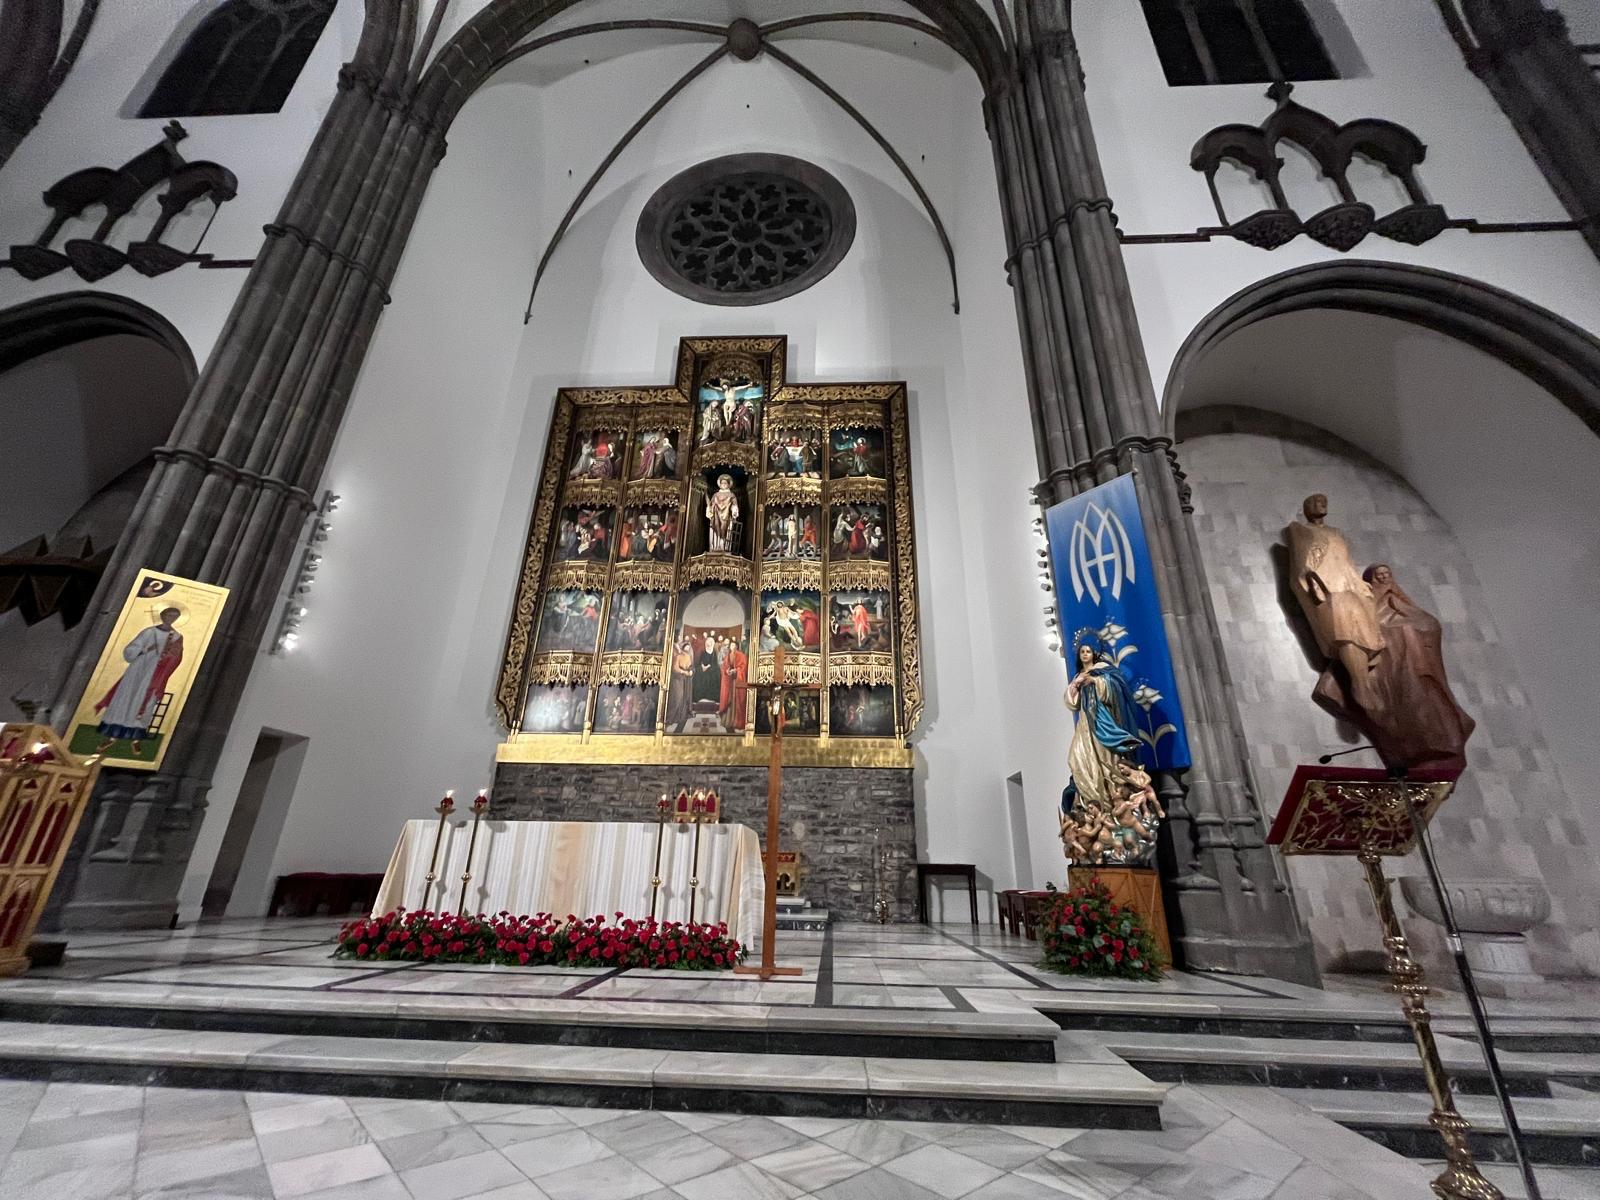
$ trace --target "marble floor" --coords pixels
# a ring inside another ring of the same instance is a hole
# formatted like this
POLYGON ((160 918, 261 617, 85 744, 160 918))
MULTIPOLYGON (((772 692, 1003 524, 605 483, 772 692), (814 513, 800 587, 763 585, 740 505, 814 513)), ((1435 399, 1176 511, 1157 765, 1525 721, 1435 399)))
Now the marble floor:
POLYGON ((1164 1130, 1156 1133, 516 1106, 79 1084, 0 1082, 0 1195, 9 1200, 290 1200, 801 1200, 1317 1200, 1396 1200, 1427 1197, 1429 1172, 1326 1122, 1296 1120, 1289 1106, 1265 1103, 1242 1088, 1179 1086, 1167 1098, 1164 1130))

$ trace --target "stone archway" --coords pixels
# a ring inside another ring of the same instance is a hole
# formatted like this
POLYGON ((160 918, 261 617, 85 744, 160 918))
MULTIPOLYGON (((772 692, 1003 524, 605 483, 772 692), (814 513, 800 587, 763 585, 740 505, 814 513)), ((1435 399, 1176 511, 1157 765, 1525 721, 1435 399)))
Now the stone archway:
POLYGON ((1503 290, 1464 276, 1427 268, 1392 263, 1343 261, 1303 267, 1261 280, 1235 294, 1212 311, 1184 341, 1169 373, 1162 404, 1163 423, 1169 437, 1175 429, 1183 393, 1192 371, 1210 350, 1236 331, 1271 317, 1314 309, 1357 311, 1418 324, 1471 345, 1509 364, 1560 400, 1593 431, 1600 436, 1600 340, 1550 311, 1503 290))

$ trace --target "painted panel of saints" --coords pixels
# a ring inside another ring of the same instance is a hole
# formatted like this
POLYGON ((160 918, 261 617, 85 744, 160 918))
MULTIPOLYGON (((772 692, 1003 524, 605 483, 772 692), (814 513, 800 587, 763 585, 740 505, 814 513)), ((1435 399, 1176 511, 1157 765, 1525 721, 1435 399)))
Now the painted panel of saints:
POLYGON ((857 560, 888 561, 887 519, 884 505, 871 503, 836 506, 833 511, 830 539, 830 557, 835 560, 857 560))
POLYGON ((818 431, 811 429, 777 429, 770 434, 767 446, 767 474, 769 478, 798 478, 821 479, 822 439, 818 431))
POLYGON ((830 444, 830 477, 835 479, 844 478, 886 478, 883 431, 875 428, 841 428, 833 431, 830 444))
POLYGON ((623 434, 605 431, 597 431, 578 436, 568 471, 568 478, 575 480, 596 479, 601 481, 619 478, 626 441, 623 434))
POLYGON ((669 429, 645 429, 638 432, 635 457, 630 478, 634 480, 678 478, 678 431, 669 429))
POLYGON ((613 593, 605 647, 606 651, 660 652, 664 646, 669 596, 662 591, 619 591, 613 593))
POLYGON ((759 647, 762 652, 771 653, 781 646, 789 651, 819 652, 821 644, 821 608, 820 595, 817 591, 783 590, 763 593, 761 600, 759 635, 759 647))
POLYGON ((617 733, 650 733, 654 732, 659 693, 658 685, 627 684, 601 686, 596 701, 594 728, 596 732, 617 733))
POLYGON ((578 589, 557 589, 546 594, 536 649, 542 652, 592 652, 595 648, 599 630, 601 596, 595 592, 578 589))
POLYGON ((852 590, 830 594, 828 616, 830 636, 829 649, 834 653, 888 652, 892 650, 890 623, 890 599, 888 591, 852 590))
POLYGON ((830 737, 889 737, 895 733, 895 712, 894 689, 886 685, 858 685, 846 687, 835 686, 830 689, 830 737))
POLYGON ((746 723, 749 668, 747 645, 748 596, 734 589, 706 585, 683 594, 677 631, 670 649, 669 690, 664 726, 667 733, 708 734, 732 734, 742 732, 746 723))
POLYGON ((523 726, 524 731, 544 733, 576 733, 582 731, 588 692, 587 685, 535 685, 528 690, 523 726))
POLYGON ((711 377, 703 381, 698 392, 699 426, 697 444, 705 446, 725 441, 747 444, 756 443, 760 417, 759 408, 763 393, 762 386, 746 375, 731 374, 711 377))
POLYGON ((820 506, 797 504, 768 505, 765 515, 765 538, 762 554, 764 559, 819 559, 821 554, 819 543, 820 506))
POLYGON ((609 508, 570 505, 562 510, 556 536, 555 559, 559 561, 585 561, 604 562, 609 560, 614 511, 609 508))
POLYGON ((674 506, 650 505, 626 508, 617 538, 619 562, 638 561, 672 562, 675 556, 679 524, 678 510, 674 506))

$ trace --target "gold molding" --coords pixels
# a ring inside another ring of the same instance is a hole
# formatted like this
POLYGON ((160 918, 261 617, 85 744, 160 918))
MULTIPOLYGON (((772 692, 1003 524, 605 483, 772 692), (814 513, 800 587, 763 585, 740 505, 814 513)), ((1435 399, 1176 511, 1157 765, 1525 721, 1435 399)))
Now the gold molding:
POLYGON ((755 476, 760 466, 763 452, 757 444, 721 440, 710 444, 694 446, 692 472, 697 473, 720 467, 734 467, 744 469, 751 477, 755 476))
POLYGON ((613 569, 611 584, 614 591, 668 591, 672 589, 675 571, 672 563, 640 560, 618 562, 613 569))
POLYGON ((624 502, 624 507, 635 507, 647 505, 658 505, 675 508, 680 507, 681 501, 682 482, 678 480, 657 478, 653 479, 632 481, 627 486, 626 498, 624 502))
POLYGON ((683 433, 692 426, 695 413, 693 404, 679 396, 673 403, 652 405, 636 409, 634 415, 634 426, 635 430, 670 429, 683 433))
POLYGON ((683 582, 685 587, 699 583, 720 582, 745 590, 750 590, 753 585, 753 566, 749 560, 731 554, 719 553, 705 553, 689 559, 684 567, 683 582))
MULTIPOLYGON (((775 404, 802 402, 832 405, 853 401, 882 403, 891 399, 901 384, 896 382, 861 382, 836 384, 787 384, 771 396, 770 403, 775 404)), ((869 414, 869 423, 875 426, 881 424, 881 418, 869 414)))
POLYGON ((528 684, 551 684, 564 685, 587 684, 591 678, 593 662, 593 654, 561 651, 557 652, 541 652, 534 655, 527 672, 528 684))
MULTIPOLYGON (((785 652, 785 684, 806 685, 821 685, 823 677, 823 664, 821 653, 805 653, 785 652)), ((758 685, 772 684, 775 672, 775 659, 772 653, 762 652, 757 657, 754 683, 758 685)))
POLYGON ((896 682, 894 654, 885 652, 851 653, 850 654, 829 652, 827 660, 827 682, 831 685, 836 684, 846 686, 865 684, 875 685, 892 684, 896 682))
POLYGON ((550 564, 545 585, 546 590, 565 589, 606 590, 608 570, 606 563, 587 561, 564 561, 550 564))
POLYGON ((892 569, 890 563, 867 560, 830 560, 827 569, 827 581, 830 589, 857 589, 889 592, 892 588, 892 569))
MULTIPOLYGON (((825 409, 819 404, 800 399, 774 400, 768 404, 767 415, 770 432, 779 432, 795 429, 820 432, 826 428, 825 409)), ((790 394, 797 389, 787 389, 790 394)))
POLYGON ((659 685, 660 681, 662 655, 658 653, 631 651, 613 652, 602 654, 596 681, 600 684, 636 684, 659 685))
MULTIPOLYGON (((827 409, 827 426, 829 431, 847 428, 864 428, 887 429, 889 422, 884 411, 884 401, 889 399, 889 395, 875 396, 869 402, 847 403, 836 403, 827 409)), ((850 397, 839 397, 841 401, 850 397)))
MULTIPOLYGON (((516 733, 496 748, 496 762, 530 764, 764 766, 770 759, 770 737, 756 735, 749 739, 733 736, 596 735, 587 740, 580 734, 516 733)), ((908 769, 916 765, 915 749, 894 738, 834 738, 830 737, 784 738, 784 764, 790 767, 831 767, 908 769)))
POLYGON ((576 506, 616 506, 623 491, 621 481, 614 479, 573 479, 567 478, 562 496, 562 507, 576 506))
POLYGON ((784 559, 763 559, 760 568, 760 590, 765 591, 790 589, 821 591, 823 578, 823 568, 820 560, 784 559))
POLYGON ((894 483, 893 525, 891 551, 895 567, 898 645, 900 654, 901 732, 907 736, 916 728, 924 709, 920 649, 920 614, 917 588, 907 393, 900 384, 890 401, 891 423, 889 445, 885 449, 894 483))
POLYGON ((765 501, 768 505, 788 503, 820 504, 822 497, 822 480, 791 477, 768 478, 765 482, 765 501))
POLYGON ((830 481, 828 500, 830 509, 839 504, 875 502, 888 505, 888 484, 886 480, 872 477, 850 477, 830 481))

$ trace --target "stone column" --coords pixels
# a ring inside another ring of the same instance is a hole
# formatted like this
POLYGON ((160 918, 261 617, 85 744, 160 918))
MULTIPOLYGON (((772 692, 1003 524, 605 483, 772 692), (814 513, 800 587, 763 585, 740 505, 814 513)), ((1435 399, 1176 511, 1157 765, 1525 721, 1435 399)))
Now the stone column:
POLYGON ((1464 22, 1446 8, 1446 17, 1472 71, 1483 81, 1512 122, 1532 156, 1573 219, 1583 224, 1583 235, 1594 252, 1600 256, 1600 80, 1570 39, 1564 17, 1535 0, 1460 0, 1464 22))
POLYGON ((206 803, 204 799, 245 684, 277 608, 279 588, 314 502, 312 498, 421 194, 392 186, 396 161, 443 149, 410 121, 406 101, 417 0, 367 0, 367 18, 357 53, 340 74, 339 91, 326 117, 169 441, 156 451, 157 465, 107 571, 106 583, 52 708, 57 727, 69 718, 137 570, 153 568, 227 586, 231 592, 224 618, 192 690, 188 711, 159 773, 107 769, 56 890, 51 921, 60 928, 162 925, 172 913, 206 803))
POLYGON ((1175 455, 1162 428, 1085 100, 1083 77, 1064 0, 1020 0, 1015 9, 1017 49, 1013 76, 986 99, 986 117, 994 145, 1008 245, 1008 272, 1016 297, 1041 475, 1036 495, 1046 506, 1132 470, 1140 496, 1194 759, 1191 770, 1157 780, 1171 819, 1163 864, 1180 911, 1176 941, 1189 968, 1249 972, 1313 982, 1318 978, 1311 945, 1280 867, 1264 841, 1261 812, 1248 781, 1246 748, 1195 536, 1183 504, 1175 455))

